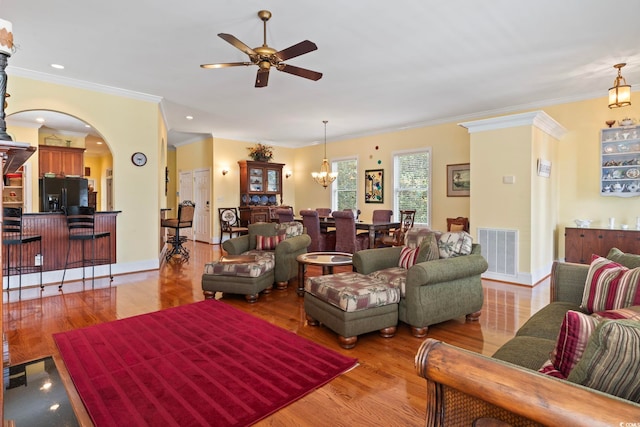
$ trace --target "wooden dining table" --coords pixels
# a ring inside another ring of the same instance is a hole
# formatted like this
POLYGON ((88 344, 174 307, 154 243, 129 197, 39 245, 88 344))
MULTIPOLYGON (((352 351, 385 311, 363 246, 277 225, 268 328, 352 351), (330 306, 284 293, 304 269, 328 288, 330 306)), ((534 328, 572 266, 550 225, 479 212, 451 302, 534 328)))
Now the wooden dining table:
MULTIPOLYGON (((383 231, 391 231, 400 228, 401 224, 399 221, 387 222, 379 222, 356 220, 355 225, 357 230, 367 230, 369 237, 369 248, 375 248, 375 243, 376 233, 383 231)), ((335 228, 335 219, 332 217, 320 217, 320 227, 322 232, 327 232, 329 228, 335 228)))

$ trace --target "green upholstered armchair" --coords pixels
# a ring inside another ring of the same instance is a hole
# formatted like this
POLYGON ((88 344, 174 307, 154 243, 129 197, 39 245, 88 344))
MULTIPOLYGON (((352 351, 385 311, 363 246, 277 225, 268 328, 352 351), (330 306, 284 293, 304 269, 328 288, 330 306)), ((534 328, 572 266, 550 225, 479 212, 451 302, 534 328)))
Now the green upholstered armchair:
MULTIPOLYGON (((411 325, 413 336, 422 337, 426 335, 428 326, 465 315, 468 320, 478 320, 483 303, 483 292, 481 282, 481 274, 489 267, 481 253, 479 244, 473 244, 471 254, 457 257, 421 262, 410 267, 406 272, 405 296, 401 298, 399 306, 399 320, 411 325)), ((356 271, 363 274, 369 274, 373 272, 398 266, 401 247, 388 247, 358 251, 353 256, 353 264, 356 271)))
POLYGON ((249 231, 247 235, 244 235, 224 241, 222 245, 223 249, 230 255, 238 255, 248 251, 256 249, 256 236, 274 236, 280 233, 287 235, 287 238, 276 245, 275 250, 275 271, 274 271, 276 286, 279 289, 285 289, 291 279, 297 278, 298 270, 297 256, 307 252, 307 248, 311 243, 311 239, 306 233, 302 232, 302 225, 298 223, 286 223, 282 224, 274 223, 255 223, 248 226, 249 231), (292 230, 298 230, 303 233, 298 235, 292 235, 299 233, 295 232, 289 233, 292 230))

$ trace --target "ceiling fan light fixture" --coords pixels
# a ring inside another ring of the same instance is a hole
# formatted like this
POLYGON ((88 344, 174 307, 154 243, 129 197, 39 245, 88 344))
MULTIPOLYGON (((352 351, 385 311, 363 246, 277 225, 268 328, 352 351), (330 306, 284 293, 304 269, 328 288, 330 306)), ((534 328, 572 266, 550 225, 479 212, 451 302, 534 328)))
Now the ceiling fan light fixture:
POLYGON ((326 151, 326 126, 328 122, 327 120, 324 120, 324 157, 319 172, 312 172, 311 174, 313 178, 318 184, 322 185, 325 189, 337 178, 338 174, 337 172, 332 172, 330 165, 327 158, 326 151))
POLYGON ((625 63, 615 64, 614 67, 618 69, 618 74, 614 81, 613 87, 609 88, 609 108, 615 108, 627 106, 631 105, 631 86, 627 84, 625 78, 621 74, 621 68, 627 64, 625 63))

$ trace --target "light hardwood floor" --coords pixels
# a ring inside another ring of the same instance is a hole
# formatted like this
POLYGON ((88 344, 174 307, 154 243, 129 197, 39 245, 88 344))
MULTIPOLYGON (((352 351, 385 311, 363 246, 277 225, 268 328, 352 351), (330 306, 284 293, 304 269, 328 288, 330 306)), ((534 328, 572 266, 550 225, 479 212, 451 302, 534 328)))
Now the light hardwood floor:
MULTIPOLYGON (((422 339, 412 337, 408 326, 401 323, 394 338, 386 339, 373 332, 360 337, 354 350, 346 350, 339 347, 335 333, 322 326, 313 328, 306 323, 302 298, 297 296, 294 284, 287 289, 260 296, 258 303, 248 304, 242 296, 225 295, 220 298, 224 302, 341 353, 359 359, 359 366, 256 424, 262 426, 374 426, 412 426, 425 425, 426 390, 424 380, 414 372, 414 357, 422 339)), ((107 279, 96 279, 95 290, 91 290, 91 281, 66 284, 64 292, 58 292, 57 284, 48 285, 40 297, 40 290, 24 289, 20 300, 16 291, 4 292, 4 325, 12 365, 52 355, 63 377, 81 425, 92 425, 69 378, 52 337, 55 333, 203 300, 200 281, 204 263, 220 257, 220 246, 201 243, 187 243, 192 258, 185 264, 163 264, 159 270, 116 276, 110 288, 107 279)), ((428 336, 476 352, 489 355, 510 338, 524 321, 549 302, 549 279, 532 288, 483 280, 485 302, 479 322, 465 322, 464 317, 429 327, 428 336)), ((320 268, 309 267, 308 275, 321 275, 320 268)))

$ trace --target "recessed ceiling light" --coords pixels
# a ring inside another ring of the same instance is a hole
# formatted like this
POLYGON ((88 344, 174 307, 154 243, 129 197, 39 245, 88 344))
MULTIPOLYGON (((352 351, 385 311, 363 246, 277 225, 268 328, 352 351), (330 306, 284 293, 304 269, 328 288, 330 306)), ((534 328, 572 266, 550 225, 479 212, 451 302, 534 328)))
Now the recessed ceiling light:
POLYGON ((185 117, 187 118, 185 119, 189 120, 193 120, 194 117, 189 115, 185 117))
POLYGON ((40 123, 46 122, 45 121, 45 119, 40 117, 36 118, 36 121, 40 123))
POLYGON ((101 145, 104 143, 101 141, 97 141, 96 143, 97 145, 101 145))
POLYGON ((51 67, 58 69, 64 69, 65 67, 63 65, 57 64, 51 64, 51 67))

